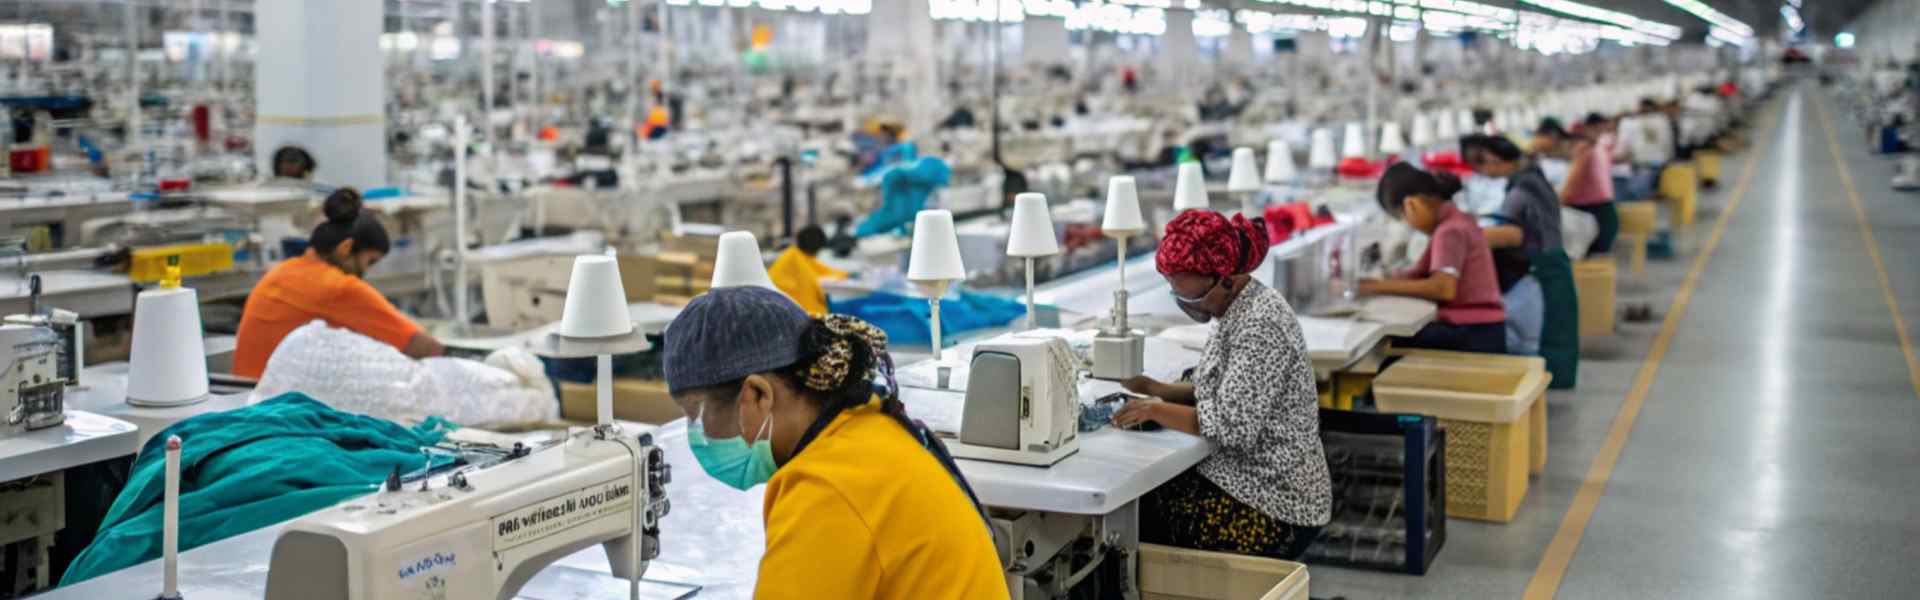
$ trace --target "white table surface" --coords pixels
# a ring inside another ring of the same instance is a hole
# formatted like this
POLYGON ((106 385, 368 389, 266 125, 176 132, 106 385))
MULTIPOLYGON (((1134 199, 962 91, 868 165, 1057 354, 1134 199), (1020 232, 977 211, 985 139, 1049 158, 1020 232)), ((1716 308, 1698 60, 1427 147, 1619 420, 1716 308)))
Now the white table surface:
POLYGON ((177 422, 197 415, 236 409, 245 406, 247 394, 214 395, 199 403, 185 406, 165 408, 138 407, 126 402, 127 375, 128 363, 107 363, 87 367, 82 374, 85 389, 67 391, 66 402, 70 408, 94 412, 133 424, 139 428, 135 450, 153 436, 177 422))
POLYGON ((68 409, 63 424, 53 427, 0 437, 0 482, 63 470, 117 457, 132 455, 137 451, 139 442, 136 426, 128 422, 82 410, 68 409))

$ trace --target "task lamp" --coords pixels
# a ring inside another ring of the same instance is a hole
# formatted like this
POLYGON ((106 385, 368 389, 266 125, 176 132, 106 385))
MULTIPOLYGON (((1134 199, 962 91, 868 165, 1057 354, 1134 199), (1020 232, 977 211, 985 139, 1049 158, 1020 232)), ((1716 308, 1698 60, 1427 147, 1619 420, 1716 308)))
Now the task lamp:
POLYGON ((1026 276, 1026 302, 1029 329, 1037 328, 1038 324, 1034 295, 1035 258, 1058 254, 1060 249, 1054 230, 1045 194, 1029 192, 1016 195, 1010 235, 1006 252, 1009 257, 1025 258, 1026 276))
POLYGON ((1107 326, 1100 331, 1094 341, 1093 378, 1119 380, 1141 374, 1144 368, 1144 337, 1131 329, 1128 322, 1128 304, 1129 294, 1126 282, 1127 239, 1144 232, 1146 228, 1139 204, 1135 178, 1128 176, 1110 177, 1105 212, 1101 227, 1103 235, 1116 240, 1119 281, 1107 326))
POLYGON ((943 209, 930 209, 917 212, 907 277, 929 301, 932 346, 936 363, 940 362, 942 343, 939 303, 953 283, 964 280, 966 275, 959 248, 951 212, 943 209))

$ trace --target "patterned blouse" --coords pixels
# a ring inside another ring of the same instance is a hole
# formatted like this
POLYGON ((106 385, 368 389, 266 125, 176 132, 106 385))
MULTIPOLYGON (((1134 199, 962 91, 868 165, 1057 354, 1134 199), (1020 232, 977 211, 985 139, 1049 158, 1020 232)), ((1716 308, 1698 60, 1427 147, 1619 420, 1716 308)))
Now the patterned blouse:
POLYGON ((1318 393, 1301 326, 1282 294, 1256 281, 1251 281, 1222 318, 1216 320, 1193 377, 1200 433, 1219 447, 1215 453, 1197 466, 1198 472, 1238 500, 1290 525, 1310 527, 1325 525, 1331 519, 1331 482, 1318 428, 1318 393))

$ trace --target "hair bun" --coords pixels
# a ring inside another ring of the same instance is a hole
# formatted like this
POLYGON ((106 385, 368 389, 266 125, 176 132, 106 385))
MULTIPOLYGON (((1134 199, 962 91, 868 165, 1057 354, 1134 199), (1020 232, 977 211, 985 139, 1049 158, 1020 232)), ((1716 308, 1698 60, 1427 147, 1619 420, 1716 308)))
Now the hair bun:
POLYGON ((345 225, 351 224, 358 219, 363 209, 364 205, 361 195, 356 189, 349 187, 343 187, 330 194, 323 203, 323 211, 329 223, 345 225))

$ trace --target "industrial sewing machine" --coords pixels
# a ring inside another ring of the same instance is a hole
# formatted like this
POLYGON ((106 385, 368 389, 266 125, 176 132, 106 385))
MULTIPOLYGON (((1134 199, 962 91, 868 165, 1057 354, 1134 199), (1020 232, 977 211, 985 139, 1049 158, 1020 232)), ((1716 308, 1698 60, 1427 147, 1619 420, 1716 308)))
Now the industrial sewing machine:
POLYGON ((396 474, 379 493, 351 500, 292 522, 280 535, 271 554, 266 596, 270 600, 453 600, 514 598, 530 578, 557 560, 595 544, 605 545, 613 576, 632 581, 635 595, 648 561, 659 555, 659 521, 670 509, 664 490, 671 477, 661 449, 654 445, 650 428, 638 432, 605 425, 577 432, 559 444, 529 451, 519 447, 503 462, 475 469, 465 469, 403 485, 396 474))
POLYGON ((1273 260, 1272 287, 1281 292, 1298 314, 1316 316, 1330 316, 1350 314, 1359 311, 1359 305, 1354 299, 1358 284, 1358 275, 1363 269, 1363 259, 1358 252, 1354 225, 1341 224, 1310 230, 1299 243, 1289 242, 1273 260))
POLYGON ((1080 408, 1076 359, 1064 340, 1057 338, 1031 338, 1011 337, 981 343, 975 349, 970 368, 958 444, 951 446, 952 454, 957 457, 1043 467, 1051 466, 1079 450, 1077 421, 1080 408))
POLYGON ((57 350, 59 339, 51 329, 33 325, 11 323, 0 326, 0 363, 6 369, 0 378, 0 436, 56 426, 64 422, 64 394, 65 380, 59 377, 57 350))

